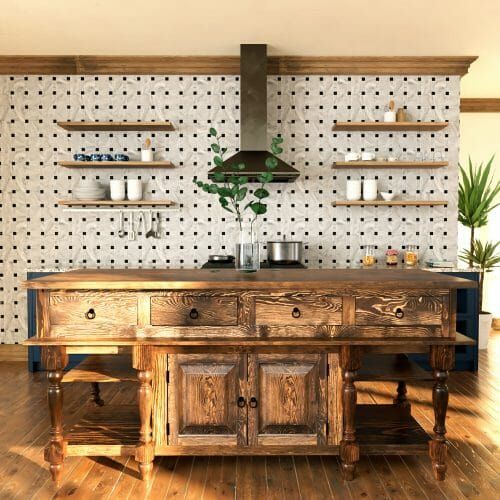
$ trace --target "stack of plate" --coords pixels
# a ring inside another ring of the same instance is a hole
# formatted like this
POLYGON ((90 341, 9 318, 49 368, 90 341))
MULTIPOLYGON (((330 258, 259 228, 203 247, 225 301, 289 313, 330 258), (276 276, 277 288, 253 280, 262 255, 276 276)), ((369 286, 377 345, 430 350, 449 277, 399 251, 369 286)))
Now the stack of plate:
POLYGON ((99 181, 93 180, 81 180, 77 186, 73 191, 75 199, 92 201, 105 199, 105 187, 101 185, 99 181))

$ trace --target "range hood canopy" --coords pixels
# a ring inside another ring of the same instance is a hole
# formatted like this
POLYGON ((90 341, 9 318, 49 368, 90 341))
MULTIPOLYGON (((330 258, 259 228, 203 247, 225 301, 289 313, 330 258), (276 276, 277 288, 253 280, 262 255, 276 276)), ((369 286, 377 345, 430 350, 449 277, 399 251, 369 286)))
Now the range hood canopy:
POLYGON ((267 150, 267 46, 263 44, 241 44, 240 49, 240 112, 241 116, 240 123, 240 151, 231 157, 225 160, 222 166, 213 168, 208 172, 211 179, 216 172, 221 172, 228 176, 235 173, 231 165, 245 163, 245 169, 236 173, 248 176, 250 182, 257 182, 257 175, 268 171, 265 165, 265 159, 272 155, 278 162, 277 167, 272 171, 273 177, 273 182, 292 182, 300 175, 297 170, 267 150))

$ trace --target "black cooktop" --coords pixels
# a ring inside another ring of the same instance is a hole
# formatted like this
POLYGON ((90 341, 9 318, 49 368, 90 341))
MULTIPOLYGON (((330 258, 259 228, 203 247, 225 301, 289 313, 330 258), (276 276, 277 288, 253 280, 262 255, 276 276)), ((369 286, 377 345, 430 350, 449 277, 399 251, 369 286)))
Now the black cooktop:
MULTIPOLYGON (((276 269, 284 269, 288 268, 293 269, 304 269, 307 267, 303 264, 298 262, 294 263, 285 263, 287 264, 279 263, 269 263, 268 261, 264 261, 260 263, 260 269, 267 269, 271 268, 276 269)), ((235 262, 211 262, 209 261, 202 265, 202 269, 235 269, 235 262)))

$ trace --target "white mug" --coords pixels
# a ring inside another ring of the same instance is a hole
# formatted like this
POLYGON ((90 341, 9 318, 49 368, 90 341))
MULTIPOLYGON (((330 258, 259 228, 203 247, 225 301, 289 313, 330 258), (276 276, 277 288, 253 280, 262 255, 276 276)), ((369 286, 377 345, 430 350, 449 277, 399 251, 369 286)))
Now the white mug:
POLYGON ((362 152, 361 159, 364 161, 371 161, 375 159, 375 153, 371 152, 362 152))
POLYGON ((123 180, 110 180, 110 196, 111 200, 116 201, 121 201, 125 200, 125 181, 123 180))
POLYGON ((384 122, 396 122, 396 113, 393 111, 386 111, 384 114, 384 122))
POLYGON ((359 180, 347 180, 346 189, 346 199, 349 201, 356 201, 360 200, 361 196, 361 181, 359 180))
POLYGON ((137 179, 130 179, 128 180, 127 181, 127 194, 128 200, 133 201, 138 201, 142 200, 142 181, 137 179))
POLYGON ((360 157, 358 153, 354 152, 350 152, 346 154, 345 155, 345 160, 346 162, 353 161, 358 161, 360 157))
POLYGON ((153 150, 151 149, 142 149, 141 152, 141 161, 145 162, 149 162, 153 161, 153 150))
POLYGON ((372 201, 377 199, 377 180, 373 179, 363 180, 363 200, 368 201, 372 201))

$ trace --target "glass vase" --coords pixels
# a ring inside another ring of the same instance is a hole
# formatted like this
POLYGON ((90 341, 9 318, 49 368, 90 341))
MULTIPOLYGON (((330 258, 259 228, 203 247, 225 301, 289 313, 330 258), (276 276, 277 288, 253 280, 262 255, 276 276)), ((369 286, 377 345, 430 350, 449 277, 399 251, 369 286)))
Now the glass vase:
POLYGON ((235 247, 235 268, 240 271, 247 272, 256 272, 260 267, 260 253, 259 244, 256 232, 255 221, 245 221, 240 224, 235 247))

